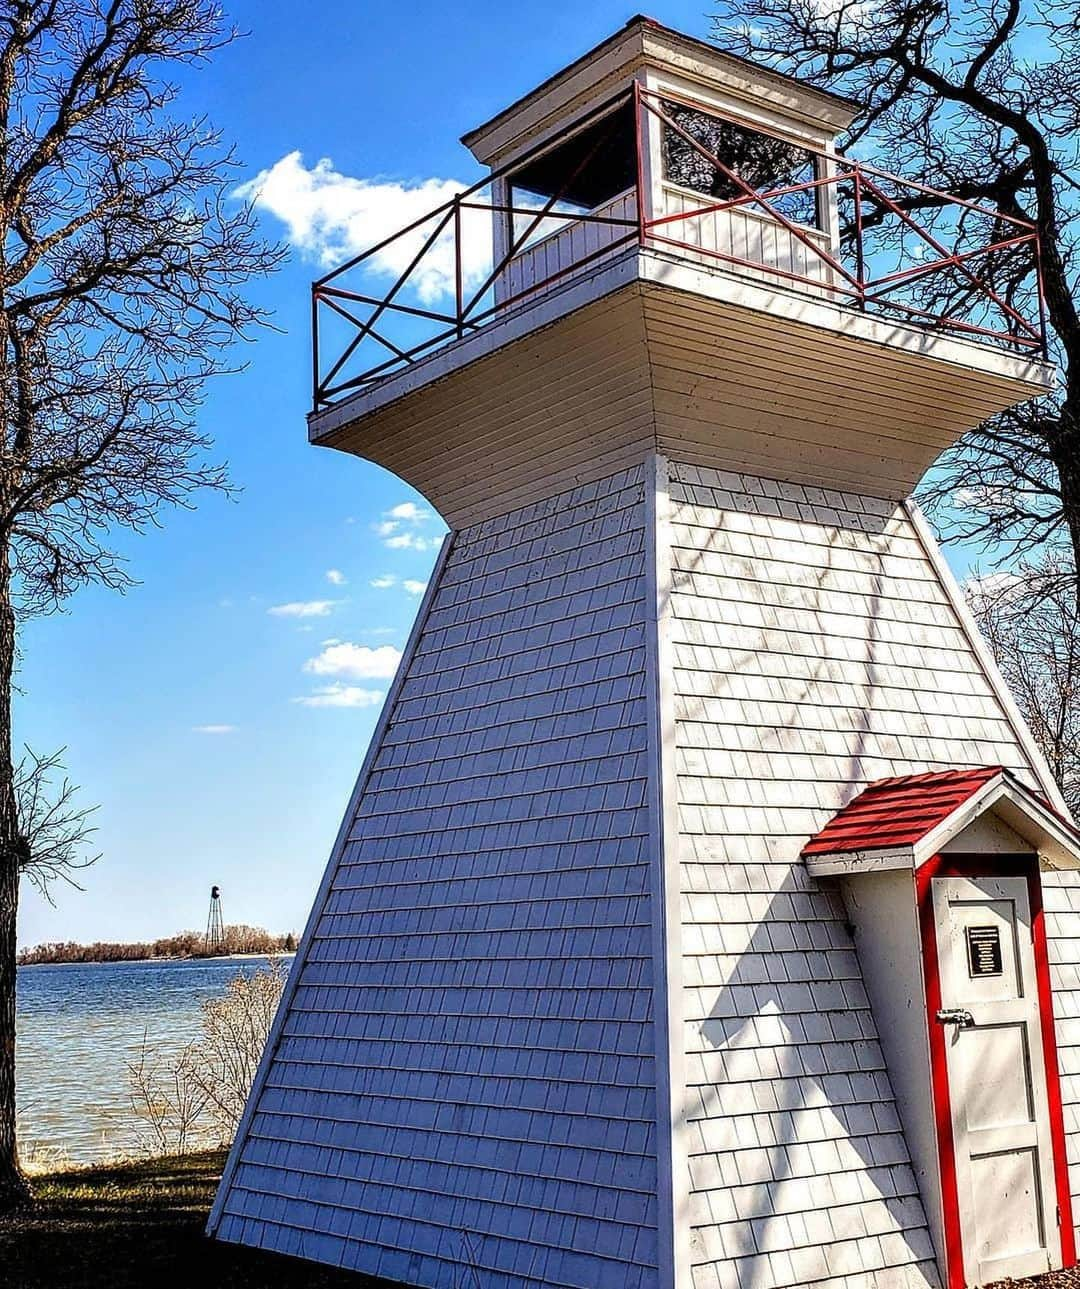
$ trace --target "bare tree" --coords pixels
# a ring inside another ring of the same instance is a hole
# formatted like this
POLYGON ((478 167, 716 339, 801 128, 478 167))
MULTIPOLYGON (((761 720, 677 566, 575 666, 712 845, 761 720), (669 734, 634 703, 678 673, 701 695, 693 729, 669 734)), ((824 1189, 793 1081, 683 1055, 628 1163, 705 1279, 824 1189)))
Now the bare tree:
POLYGON ((972 580, 968 587, 968 600, 1022 713, 1048 763, 1069 808, 1076 814, 1080 809, 1080 615, 1073 592, 1074 570, 1052 557, 1038 566, 972 580))
POLYGON ((0 0, 0 397, 2 404, 0 467, 0 1210, 28 1198, 15 1147, 15 931, 20 872, 42 873, 42 852, 67 873, 85 820, 71 814, 70 796, 45 812, 35 871, 31 825, 19 813, 20 781, 12 749, 11 696, 20 618, 52 610, 80 586, 95 582, 123 590, 131 576, 109 545, 110 529, 145 530, 166 504, 190 505, 196 491, 226 487, 225 471, 205 460, 208 441, 195 425, 205 379, 226 369, 226 348, 263 318, 242 294, 245 282, 271 268, 278 257, 259 240, 250 211, 229 203, 235 161, 206 121, 179 118, 169 69, 200 65, 235 37, 213 0, 0 0))
MULTIPOLYGON (((1027 404, 984 423, 948 455, 924 491, 923 500, 947 535, 980 541, 993 560, 1021 559, 1047 547, 1069 553, 1071 568, 1080 569, 1080 313, 1075 302, 1077 237, 1080 229, 1080 14, 1076 0, 749 0, 722 0, 716 35, 726 47, 853 98, 863 106, 845 142, 869 159, 1008 216, 1032 219, 1040 235, 1046 308, 1054 353, 1064 373, 1059 396, 1027 404)), ((1008 301, 1033 300, 1035 285, 1030 259, 1007 256, 993 284, 1008 301)), ((923 217, 941 215, 942 205, 932 194, 906 193, 900 204, 923 217)))

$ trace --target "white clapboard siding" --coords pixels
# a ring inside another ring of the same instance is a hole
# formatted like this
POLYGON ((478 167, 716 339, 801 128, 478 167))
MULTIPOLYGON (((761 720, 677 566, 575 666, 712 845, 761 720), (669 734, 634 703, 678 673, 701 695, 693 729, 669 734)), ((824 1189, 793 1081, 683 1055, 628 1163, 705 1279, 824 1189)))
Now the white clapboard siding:
POLYGON ((796 279, 803 288, 813 292, 820 283, 824 292, 835 276, 834 271, 820 252, 831 253, 828 233, 809 227, 799 226, 800 237, 760 207, 749 204, 697 213, 715 203, 715 198, 665 182, 662 186, 659 219, 678 214, 681 218, 657 225, 652 229, 654 236, 678 243, 678 250, 688 258, 708 265, 730 267, 751 272, 755 278, 781 285, 796 279), (780 270, 776 274, 762 273, 760 268, 780 270))
POLYGON ((344 1266, 409 1284, 508 1289, 613 1285, 654 1289, 657 1283, 657 1164, 652 941, 646 793, 644 486, 640 467, 459 532, 441 576, 329 885, 285 1020, 221 1204, 218 1237, 344 1266))
MULTIPOLYGON (((671 465, 672 639, 683 913, 682 942, 694 1289, 937 1285, 932 1247, 859 966, 839 898, 807 875, 798 855, 804 842, 869 779, 931 769, 1002 762, 1034 784, 1029 759, 907 510, 894 502, 685 465, 671 465)), ((1080 894, 1057 889, 1052 924, 1060 989, 1080 988, 1080 894)), ((1074 1163, 1077 1159, 1080 1062, 1071 1088, 1067 1072, 1080 1047, 1080 1018, 1067 1029, 1080 994, 1059 1003, 1074 1163)))
MULTIPOLYGON (((591 272, 605 258, 603 252, 626 244, 625 240, 630 233, 636 235, 637 208, 636 189, 630 189, 588 213, 594 218, 570 219, 555 230, 529 243, 511 259, 499 275, 498 300, 511 302, 549 287, 553 289, 563 286, 574 272, 591 272), (596 222, 599 218, 634 221, 633 225, 612 224, 596 222)), ((539 227, 540 232, 556 220, 549 216, 539 227)))

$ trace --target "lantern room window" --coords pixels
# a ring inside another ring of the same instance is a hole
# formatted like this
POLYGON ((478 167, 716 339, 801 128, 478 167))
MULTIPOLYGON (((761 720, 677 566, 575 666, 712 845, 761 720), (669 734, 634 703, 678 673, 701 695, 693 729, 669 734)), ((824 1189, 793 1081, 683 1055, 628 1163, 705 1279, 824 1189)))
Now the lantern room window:
MULTIPOLYGON (((718 201, 732 201, 749 197, 745 189, 730 176, 734 174, 751 189, 764 194, 813 182, 818 177, 814 154, 790 142, 711 115, 695 107, 671 101, 663 101, 663 112, 679 129, 664 122, 662 140, 664 177, 667 182, 700 193, 718 201), (704 153, 716 158, 724 168, 713 163, 704 153)), ((769 197, 769 205, 788 220, 819 230, 823 225, 816 189, 810 188, 769 197)), ((762 205, 748 202, 748 208, 761 213, 762 205)))
POLYGON ((512 228, 515 242, 524 235, 535 217, 529 212, 542 210, 551 202, 550 213, 530 234, 528 240, 551 233, 559 224, 557 216, 576 216, 596 211, 635 186, 636 165, 635 116, 632 102, 628 101, 582 128, 514 172, 509 181, 510 204, 514 209, 512 228))

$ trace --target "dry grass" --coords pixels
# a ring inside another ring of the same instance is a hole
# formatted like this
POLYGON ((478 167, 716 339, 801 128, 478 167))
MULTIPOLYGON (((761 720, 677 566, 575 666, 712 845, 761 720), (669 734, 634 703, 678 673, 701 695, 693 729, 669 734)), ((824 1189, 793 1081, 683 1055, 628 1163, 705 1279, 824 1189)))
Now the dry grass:
POLYGON ((32 1210, 0 1221, 0 1282, 4 1289, 142 1289, 180 1285, 210 1286, 223 1289, 393 1289, 367 1278, 206 1240, 202 1232, 224 1160, 224 1152, 211 1152, 53 1173, 35 1179, 38 1202, 32 1210))

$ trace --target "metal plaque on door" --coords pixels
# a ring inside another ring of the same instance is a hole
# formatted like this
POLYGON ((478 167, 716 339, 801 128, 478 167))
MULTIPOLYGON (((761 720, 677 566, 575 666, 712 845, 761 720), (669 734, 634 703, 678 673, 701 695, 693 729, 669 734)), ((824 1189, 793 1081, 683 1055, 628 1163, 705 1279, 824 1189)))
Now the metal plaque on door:
POLYGON ((966 934, 969 978, 1003 975, 1003 963, 1000 933, 998 926, 967 926, 966 934))

